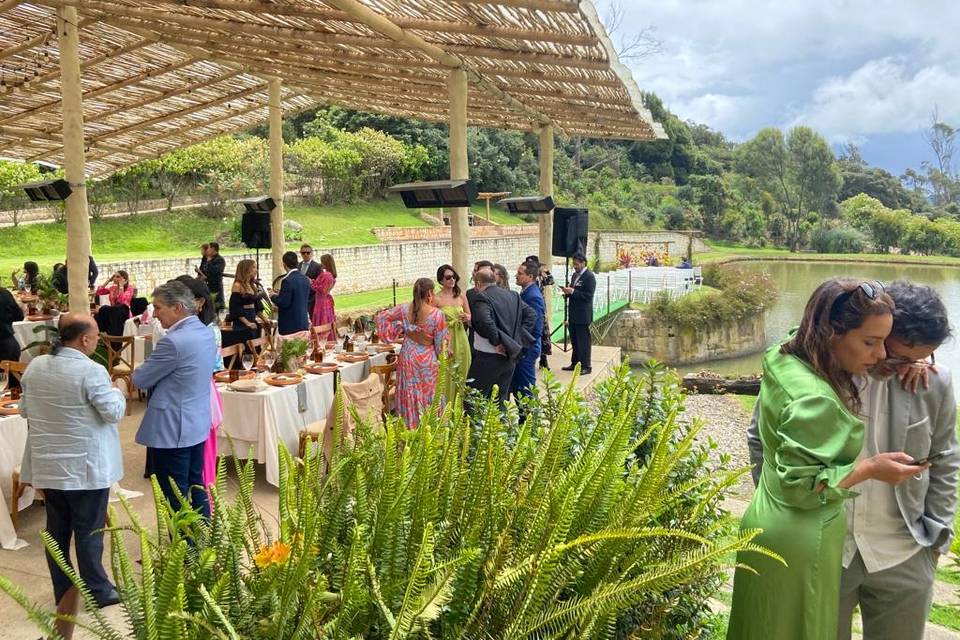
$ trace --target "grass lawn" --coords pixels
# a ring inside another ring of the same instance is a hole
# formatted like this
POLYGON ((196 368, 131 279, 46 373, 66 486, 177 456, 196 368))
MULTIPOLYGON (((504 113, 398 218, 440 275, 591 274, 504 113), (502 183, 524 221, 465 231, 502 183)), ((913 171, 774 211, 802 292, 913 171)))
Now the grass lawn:
MULTIPOLYGON (((386 288, 350 294, 335 295, 336 312, 350 312, 362 309, 383 308, 393 304, 393 290, 391 286, 386 288)), ((406 285, 397 289, 397 303, 410 301, 412 287, 406 285)))
MULTIPOLYGON (((91 220, 92 243, 93 253, 98 262, 121 262, 126 260, 197 256, 199 244, 213 239, 232 228, 239 209, 234 208, 232 215, 221 219, 203 217, 194 210, 187 209, 96 220, 91 220)), ((418 217, 418 211, 404 208, 397 197, 382 200, 320 207, 286 205, 285 218, 303 225, 303 239, 319 248, 374 244, 380 242, 370 229, 375 227, 398 226, 413 227, 429 225, 418 217)), ((48 271, 54 263, 63 261, 66 247, 66 229, 64 224, 47 223, 0 229, 0 277, 4 277, 27 260, 37 261, 43 271, 48 271)), ((491 216, 497 223, 508 224, 524 223, 522 219, 499 210, 493 210, 491 216)), ((223 253, 237 253, 246 249, 224 247, 223 253)), ((301 242, 287 243, 287 249, 297 249, 301 242)), ((474 207, 476 213, 481 214, 482 207, 474 207)))
POLYGON ((823 261, 852 260, 866 262, 884 262, 934 264, 960 266, 960 258, 944 256, 928 256, 860 253, 850 254, 825 254, 798 252, 792 253, 786 249, 769 247, 755 248, 725 242, 706 240, 710 251, 694 255, 698 264, 707 264, 739 258, 775 259, 810 261, 823 261))
POLYGON ((743 409, 748 415, 752 415, 757 401, 757 396, 747 395, 734 395, 733 397, 736 399, 743 409))

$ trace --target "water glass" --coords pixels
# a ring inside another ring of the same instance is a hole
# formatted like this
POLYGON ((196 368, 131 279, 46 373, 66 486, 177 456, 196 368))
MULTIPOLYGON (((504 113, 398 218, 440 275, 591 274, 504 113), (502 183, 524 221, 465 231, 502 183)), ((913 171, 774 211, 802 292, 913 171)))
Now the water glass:
POLYGON ((254 355, 250 353, 244 353, 241 358, 241 365, 245 371, 249 371, 253 367, 254 361, 254 355))

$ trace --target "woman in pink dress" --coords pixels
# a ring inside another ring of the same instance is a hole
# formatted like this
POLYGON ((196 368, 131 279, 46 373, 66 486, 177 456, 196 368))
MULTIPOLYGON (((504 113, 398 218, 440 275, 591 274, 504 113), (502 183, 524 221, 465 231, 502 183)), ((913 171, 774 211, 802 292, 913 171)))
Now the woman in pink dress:
POLYGON ((132 300, 135 296, 136 288, 130 285, 128 273, 123 270, 119 270, 113 274, 109 280, 96 290, 95 295, 108 295, 110 306, 121 305, 125 305, 129 308, 132 304, 132 300))
POLYGON ((331 324, 331 330, 326 340, 337 340, 334 300, 330 292, 336 283, 337 272, 333 256, 329 254, 323 254, 320 259, 322 271, 312 282, 311 286, 315 294, 315 301, 312 313, 312 326, 319 326, 325 324, 331 324))
POLYGON ((416 280, 413 290, 413 302, 385 310, 378 314, 376 320, 378 334, 386 341, 403 340, 397 368, 396 409, 409 430, 418 427, 420 417, 436 396, 440 353, 448 348, 448 332, 444 313, 434 306, 434 283, 429 277, 416 280))

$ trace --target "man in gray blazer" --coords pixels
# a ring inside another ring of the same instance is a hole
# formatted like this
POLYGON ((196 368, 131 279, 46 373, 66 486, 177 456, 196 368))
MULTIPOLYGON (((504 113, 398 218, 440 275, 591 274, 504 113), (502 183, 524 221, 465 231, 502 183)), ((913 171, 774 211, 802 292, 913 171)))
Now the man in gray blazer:
POLYGON ((167 331, 145 362, 133 372, 133 384, 150 393, 146 411, 136 436, 136 442, 147 447, 153 470, 168 501, 177 510, 181 505, 170 483, 172 479, 183 496, 191 498, 192 507, 205 516, 210 516, 206 492, 202 485, 204 447, 211 429, 211 384, 217 347, 212 331, 197 318, 195 298, 189 288, 180 281, 171 281, 156 288, 153 293, 154 314, 167 331))
MULTIPOLYGON (((850 639, 853 610, 860 605, 864 637, 870 640, 921 640, 932 600, 933 584, 939 555, 950 550, 957 502, 957 479, 960 462, 956 432, 956 403, 949 371, 939 365, 928 376, 928 382, 915 389, 906 382, 920 369, 925 368, 936 348, 951 334, 946 309, 934 289, 898 281, 886 288, 896 305, 892 332, 885 342, 887 357, 863 382, 862 411, 866 427, 861 458, 881 453, 903 451, 917 459, 947 451, 927 469, 918 465, 918 475, 896 486, 869 479, 855 488, 859 496, 847 502, 847 536, 844 547, 837 640, 850 639)), ((756 484, 764 460, 755 414, 747 435, 756 484)))
MULTIPOLYGON (((59 322, 59 341, 48 355, 39 356, 32 361, 22 377, 23 395, 19 412, 27 419, 29 428, 21 466, 21 481, 44 490, 48 530, 70 566, 70 539, 74 540, 79 573, 99 606, 107 606, 120 600, 102 565, 103 540, 110 486, 123 477, 123 463, 117 425, 125 413, 125 396, 112 385, 107 370, 89 358, 97 347, 99 336, 97 324, 91 316, 83 314, 63 314, 59 322)), ((73 585, 48 554, 47 560, 57 604, 61 607, 73 585)))

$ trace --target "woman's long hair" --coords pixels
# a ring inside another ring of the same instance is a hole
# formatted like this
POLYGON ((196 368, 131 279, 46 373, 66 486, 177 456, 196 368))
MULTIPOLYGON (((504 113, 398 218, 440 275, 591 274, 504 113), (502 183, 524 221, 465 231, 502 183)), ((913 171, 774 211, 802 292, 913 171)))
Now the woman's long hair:
POLYGON ((204 325, 208 325, 217 319, 216 310, 212 299, 212 295, 207 285, 195 278, 188 275, 181 275, 174 280, 181 282, 187 286, 193 294, 195 299, 203 303, 198 305, 197 316, 204 325))
POLYGON ((862 409, 859 393, 850 373, 841 368, 832 351, 835 341, 848 332, 860 327, 868 316, 892 314, 896 305, 877 282, 845 278, 836 278, 825 281, 813 292, 806 305, 799 329, 793 337, 781 346, 781 353, 793 355, 807 362, 819 376, 827 381, 852 412, 857 413, 862 409), (875 291, 874 297, 869 296, 865 289, 875 291))
POLYGON ((461 294, 461 290, 459 286, 460 276, 452 266, 448 264, 444 264, 437 269, 437 281, 442 287, 445 281, 444 276, 446 271, 452 272, 454 276, 454 282, 453 291, 454 297, 459 297, 461 294))
POLYGON ((413 296, 410 308, 410 321, 415 324, 420 322, 420 316, 428 298, 434 291, 434 282, 428 278, 420 278, 415 283, 413 287, 413 296))
POLYGON ((335 264, 334 257, 329 253, 321 255, 320 260, 321 267, 326 271, 332 274, 335 279, 337 278, 337 270, 335 264))
POLYGON ((115 273, 121 276, 124 282, 122 289, 124 291, 130 288, 130 281, 129 276, 127 271, 123 270, 117 270, 115 273))
POLYGON ((256 288, 253 275, 256 263, 253 259, 245 259, 238 262, 235 271, 235 282, 239 283, 244 291, 250 293, 256 293, 256 288))

